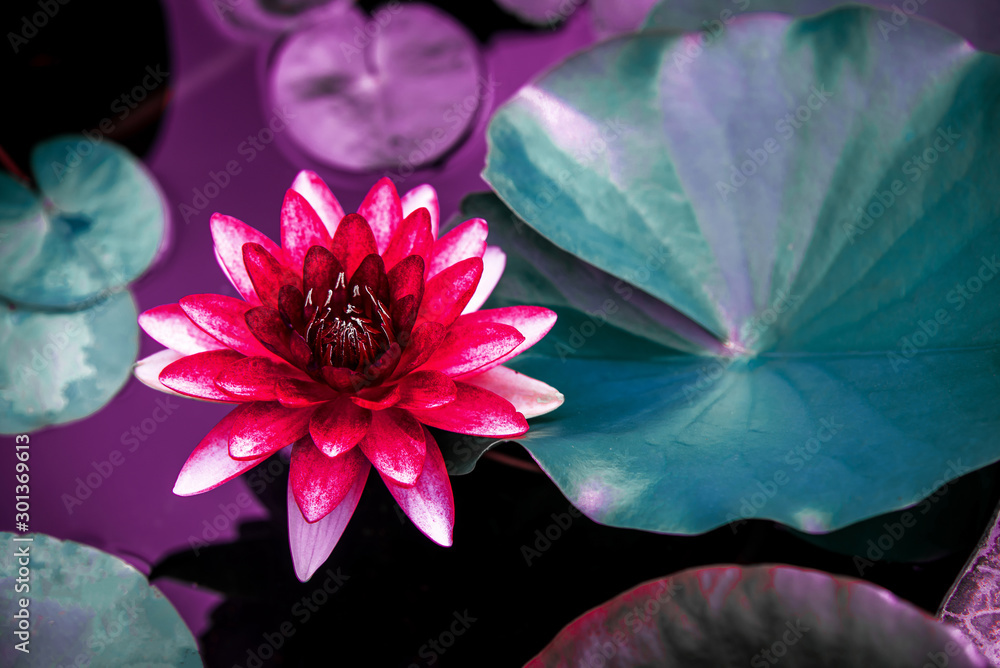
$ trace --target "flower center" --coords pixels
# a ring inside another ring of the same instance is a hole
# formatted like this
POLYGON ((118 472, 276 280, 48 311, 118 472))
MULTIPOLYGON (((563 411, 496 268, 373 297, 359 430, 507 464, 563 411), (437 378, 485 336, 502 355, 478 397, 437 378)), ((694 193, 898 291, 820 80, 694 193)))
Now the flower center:
MULTIPOLYGON (((369 286, 355 286, 346 303, 337 303, 334 290, 328 290, 320 306, 311 289, 306 297, 306 306, 315 310, 306 330, 306 340, 314 353, 319 364, 362 371, 388 349, 395 340, 390 316, 387 308, 373 293, 369 286)), ((343 273, 338 279, 338 286, 343 285, 343 273)))

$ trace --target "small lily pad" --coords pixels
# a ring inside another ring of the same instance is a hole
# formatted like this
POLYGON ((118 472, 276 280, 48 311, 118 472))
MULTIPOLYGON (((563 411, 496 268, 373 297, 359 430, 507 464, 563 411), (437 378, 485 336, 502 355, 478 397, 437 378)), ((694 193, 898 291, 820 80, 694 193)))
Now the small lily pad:
POLYGON ((0 536, 8 548, 0 581, 0 613, 4 617, 7 638, 0 648, 0 663, 6 666, 49 668, 57 666, 113 666, 123 668, 199 668, 203 665, 194 638, 169 600, 136 569, 116 557, 91 547, 70 541, 63 541, 41 534, 14 535, 3 531, 0 536), (18 615, 27 615, 30 625, 30 635, 18 639, 18 615), (25 564, 29 574, 24 581, 18 580, 18 569, 25 564), (28 585, 26 589, 14 589, 18 581, 28 585), (17 649, 17 643, 25 642, 26 653, 17 649), (21 605, 21 598, 28 600, 27 608, 21 605))
POLYGON ((166 224, 166 208, 154 179, 141 163, 125 150, 105 139, 95 142, 82 135, 64 135, 43 142, 34 148, 31 162, 38 193, 6 174, 0 172, 0 253, 0 296, 19 305, 43 307, 76 307, 132 282, 150 266, 163 242, 166 224))
POLYGON ((278 48, 269 71, 271 101, 278 107, 287 110, 290 136, 304 153, 326 164, 348 170, 364 172, 390 168, 406 177, 417 167, 438 160, 456 145, 476 119, 479 107, 492 93, 492 85, 483 75, 483 64, 475 39, 453 18, 432 6, 415 3, 390 3, 368 17, 356 9, 345 13, 337 20, 320 23, 289 36, 278 48))
POLYGON ((84 418, 104 406, 127 382, 138 351, 139 337, 136 306, 128 291, 119 291, 103 297, 85 309, 69 312, 49 312, 0 305, 0 433, 9 434, 33 431, 48 425, 60 424, 84 418))

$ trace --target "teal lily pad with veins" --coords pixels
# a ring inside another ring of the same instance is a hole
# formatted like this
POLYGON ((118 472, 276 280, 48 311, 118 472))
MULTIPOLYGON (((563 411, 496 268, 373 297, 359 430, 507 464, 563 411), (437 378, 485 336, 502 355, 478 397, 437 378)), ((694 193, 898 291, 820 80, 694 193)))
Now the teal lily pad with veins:
POLYGON ((463 213, 484 216, 510 260, 496 302, 508 296, 556 306, 562 316, 551 336, 510 365, 559 388, 567 398, 561 409, 537 419, 521 442, 572 502, 597 522, 660 532, 698 533, 745 518, 771 519, 811 533, 826 532, 917 503, 938 485, 1000 459, 1000 413, 996 409, 1000 356, 1000 57, 977 52, 951 32, 913 18, 885 39, 879 25, 890 13, 849 6, 808 20, 768 14, 747 15, 692 57, 699 36, 653 30, 612 40, 580 53, 521 90, 491 121, 485 178, 516 217, 497 212, 499 201, 472 197, 463 213), (592 276, 585 291, 566 287, 554 265, 592 276))
POLYGON ((77 307, 109 291, 123 287, 141 275, 154 260, 164 238, 167 211, 157 184, 139 161, 122 148, 106 140, 95 142, 81 135, 65 135, 48 140, 36 146, 30 159, 37 192, 5 173, 0 173, 0 266, 0 298, 17 304, 41 307, 77 307))
POLYGON ((199 668, 203 665, 193 636, 170 601, 137 570, 117 557, 88 546, 39 534, 17 535, 3 531, 0 535, 7 548, 0 571, 0 610, 5 620, 6 638, 0 649, 0 663, 5 666, 48 668, 59 666, 102 666, 160 668, 199 668), (19 550, 29 564, 28 590, 18 590, 19 550), (26 615, 30 625, 30 633, 18 638, 18 615, 26 615), (28 600, 27 608, 20 605, 23 598, 28 600))

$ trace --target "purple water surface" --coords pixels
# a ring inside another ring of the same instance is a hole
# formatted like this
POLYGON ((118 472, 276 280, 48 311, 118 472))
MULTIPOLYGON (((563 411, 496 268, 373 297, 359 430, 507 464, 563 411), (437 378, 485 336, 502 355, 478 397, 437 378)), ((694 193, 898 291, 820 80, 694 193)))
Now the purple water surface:
MULTIPOLYGON (((486 70, 494 84, 489 110, 481 110, 473 135, 437 170, 419 170, 405 177, 395 170, 361 176, 322 170, 320 166, 293 164, 281 147, 281 117, 262 106, 263 66, 269 46, 253 46, 224 35, 193 0, 164 0, 172 49, 172 96, 158 140, 146 163, 158 179, 171 207, 175 237, 169 254, 132 288, 140 311, 196 293, 234 294, 213 257, 208 221, 215 210, 236 216, 278 240, 278 216, 284 192, 299 169, 306 166, 319 170, 348 211, 354 210, 369 187, 382 175, 392 171, 401 193, 425 181, 437 187, 444 220, 456 212, 460 199, 469 192, 487 189, 479 174, 484 163, 486 113, 508 98, 530 78, 594 39, 585 7, 574 14, 560 30, 499 35, 484 50, 486 70), (277 141, 263 142, 276 129, 277 141)), ((183 498, 172 494, 173 482, 190 451, 230 407, 161 395, 133 379, 102 411, 78 423, 45 430, 31 436, 31 530, 85 543, 122 557, 146 573, 168 553, 190 548, 192 539, 225 543, 236 536, 236 523, 265 516, 241 479, 202 495, 183 498), (226 516, 238 510, 234 522, 226 516)), ((209 611, 221 600, 217 594, 179 583, 161 581, 156 584, 169 596, 196 636, 207 628, 209 611)), ((3 437, 5 471, 14 471, 13 437, 3 437)), ((162 348, 143 334, 140 358, 162 348)), ((6 476, 0 486, 6 499, 13 495, 13 476, 6 476)), ((0 529, 13 530, 13 514, 8 512, 0 529)))

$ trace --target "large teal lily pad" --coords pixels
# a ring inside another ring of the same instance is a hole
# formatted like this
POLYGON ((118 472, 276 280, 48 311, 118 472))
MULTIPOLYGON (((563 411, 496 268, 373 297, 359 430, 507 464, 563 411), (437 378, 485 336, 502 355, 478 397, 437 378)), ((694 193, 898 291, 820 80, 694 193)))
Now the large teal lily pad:
POLYGON ((128 380, 138 351, 139 337, 136 305, 126 290, 109 294, 82 310, 67 312, 48 312, 0 305, 0 433, 11 434, 32 431, 48 425, 70 422, 87 416, 104 406, 128 380))
MULTIPOLYGON (((571 256, 630 284, 689 318, 682 345, 639 351, 636 336, 670 346, 666 337, 636 326, 637 314, 651 312, 622 291, 595 312, 564 315, 561 329, 512 365, 561 389, 566 405, 537 421, 521 442, 576 505, 602 523, 664 532, 697 533, 746 517, 773 519, 810 532, 825 532, 918 502, 936 486, 1000 459, 1000 416, 992 404, 1000 368, 997 261, 1000 251, 1000 58, 975 52, 948 31, 913 20, 884 40, 879 25, 889 14, 851 6, 808 20, 769 15, 747 16, 691 60, 685 49, 698 38, 654 31, 609 41, 574 57, 515 96, 492 120, 486 178, 515 213, 550 242, 546 250, 571 256), (698 338, 704 330, 715 336, 715 347, 698 338)), ((547 260, 537 256, 510 264, 501 292, 545 285, 547 260)))
POLYGON ((169 600, 138 571, 118 558, 91 547, 68 541, 61 541, 42 534, 28 534, 29 541, 21 541, 12 533, 0 532, 6 551, 0 578, 0 613, 4 618, 8 636, 0 649, 0 663, 6 666, 49 668, 56 666, 107 666, 143 668, 200 668, 202 664, 194 638, 169 600), (16 615, 29 614, 30 636, 19 638, 12 632, 18 630, 16 615), (27 565, 30 575, 18 581, 18 568, 27 565), (27 653, 17 650, 16 644, 26 641, 27 653), (30 601, 25 609, 19 602, 23 597, 30 601), (29 589, 15 589, 19 582, 29 589))
POLYGON ((37 194, 6 173, 0 173, 0 261, 0 297, 24 305, 48 307, 78 306, 126 285, 146 270, 154 259, 164 237, 166 210, 156 183, 140 162, 125 150, 105 139, 96 142, 80 134, 55 137, 36 146, 30 159, 38 190, 37 194))
POLYGON ((989 664, 956 628, 935 621, 917 608, 875 585, 818 572, 783 566, 755 566, 746 568, 718 566, 685 571, 667 578, 645 583, 584 614, 564 628, 526 668, 564 668, 583 666, 610 668, 638 668, 643 665, 670 668, 766 666, 848 668, 859 666, 901 667, 940 666, 986 668, 989 664))

